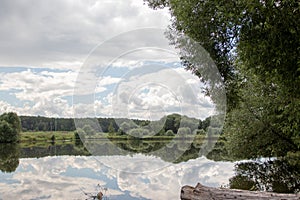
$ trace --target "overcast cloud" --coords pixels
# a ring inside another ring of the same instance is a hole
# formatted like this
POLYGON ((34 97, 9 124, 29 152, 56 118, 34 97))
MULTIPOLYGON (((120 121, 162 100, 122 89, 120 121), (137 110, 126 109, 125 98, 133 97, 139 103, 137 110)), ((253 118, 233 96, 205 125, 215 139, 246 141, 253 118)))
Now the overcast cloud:
POLYGON ((144 69, 158 64, 173 70, 177 76, 186 76, 174 49, 168 44, 168 40, 157 33, 156 29, 149 29, 117 37, 123 33, 142 28, 152 27, 166 29, 170 22, 170 16, 167 9, 159 10, 152 10, 140 0, 45 0, 41 1, 33 0, 1 0, 0 5, 0 113, 14 111, 21 115, 37 115, 53 117, 73 117, 76 109, 75 117, 82 117, 105 116, 116 117, 116 108, 121 106, 132 113, 127 117, 157 119, 167 114, 184 110, 183 114, 201 118, 209 116, 213 111, 213 106, 210 100, 201 94, 199 80, 191 75, 187 75, 186 82, 174 79, 167 71, 161 70, 140 73, 139 76, 133 76, 138 67, 144 69), (81 95, 94 98, 89 101, 78 102, 73 105, 73 99, 81 95), (113 100, 123 98, 123 104, 114 104, 113 100), (186 100, 180 102, 180 95, 186 100), (130 91, 125 88, 130 87, 130 91))
POLYGON ((169 22, 169 16, 167 10, 159 10, 155 11, 144 5, 142 0, 62 0, 46 0, 42 1, 30 0, 1 0, 0 5, 0 65, 5 66, 32 66, 41 67, 46 66, 51 68, 74 67, 79 67, 91 50, 98 44, 109 38, 122 32, 144 27, 160 27, 165 28, 169 22))

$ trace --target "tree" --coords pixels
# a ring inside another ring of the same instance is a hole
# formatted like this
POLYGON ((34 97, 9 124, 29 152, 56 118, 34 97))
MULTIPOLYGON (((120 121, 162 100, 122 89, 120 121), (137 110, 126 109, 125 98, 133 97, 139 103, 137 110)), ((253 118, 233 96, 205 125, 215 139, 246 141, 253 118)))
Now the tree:
MULTIPOLYGON (((239 152, 237 156, 241 158, 265 155, 281 156, 297 152, 292 155, 300 155, 300 65, 300 7, 299 1, 295 0, 273 1, 256 0, 252 1, 241 0, 237 1, 233 0, 193 0, 187 1, 171 0, 149 1, 148 5, 154 8, 168 7, 172 16, 172 24, 168 34, 171 41, 180 51, 183 65, 199 77, 206 85, 207 92, 221 84, 212 79, 213 76, 205 76, 210 73, 194 65, 196 53, 192 47, 180 40, 181 35, 186 35, 198 42, 206 49, 216 64, 226 88, 228 115, 225 126, 225 130, 232 153, 239 152)), ((217 105, 218 103, 218 94, 206 92, 217 105)))
POLYGON ((185 138, 189 135, 191 135, 191 129, 187 127, 182 127, 178 129, 177 135, 181 138, 185 138))
POLYGON ((173 133, 177 133, 178 130, 180 126, 181 119, 181 115, 177 114, 170 114, 172 115, 168 115, 165 120, 164 128, 165 132, 172 129, 173 133))
POLYGON ((165 136, 174 136, 175 135, 172 130, 169 130, 165 132, 165 136))
POLYGON ((192 132, 196 129, 197 129, 199 125, 199 121, 201 121, 194 118, 188 118, 187 116, 183 116, 180 122, 180 127, 186 127, 190 128, 192 132))
POLYGON ((3 142, 11 142, 15 140, 14 137, 15 134, 13 129, 11 125, 7 122, 3 120, 4 121, 0 121, 0 141, 3 142))
POLYGON ((286 111, 290 109, 284 107, 288 104, 283 103, 283 96, 279 94, 283 92, 275 86, 271 87, 256 80, 254 81, 249 81, 244 86, 240 93, 244 101, 240 102, 238 107, 232 110, 227 117, 227 122, 225 130, 226 136, 228 140, 227 148, 230 154, 238 158, 253 158, 259 156, 285 156, 290 151, 297 151, 299 148, 299 142, 296 131, 300 131, 298 126, 295 127, 297 118, 297 114, 295 113, 296 116, 291 116, 292 111, 286 111))
MULTIPOLYGON (((287 1, 280 1, 256 2, 252 5, 247 5, 247 11, 245 14, 250 21, 247 26, 242 26, 240 36, 240 41, 237 47, 237 52, 239 56, 237 62, 243 81, 241 85, 240 94, 241 100, 238 109, 234 111, 235 117, 231 114, 231 120, 228 120, 232 127, 240 125, 246 128, 240 132, 237 142, 241 145, 246 142, 240 140, 246 135, 252 138, 253 148, 262 147, 268 151, 271 155, 278 156, 282 156, 286 155, 290 152, 300 152, 300 87, 299 89, 300 81, 300 21, 299 17, 300 11, 300 5, 298 1, 290 0, 287 1), (237 112, 244 113, 243 120, 236 120, 237 112)), ((264 153, 259 149, 256 156, 264 153)))
POLYGON ((124 119, 120 126, 120 131, 118 132, 121 132, 125 134, 127 133, 132 129, 138 128, 137 124, 135 124, 132 120, 128 119, 125 120, 124 119))
POLYGON ((82 129, 78 128, 74 133, 75 143, 76 146, 83 146, 83 144, 85 141, 85 133, 82 129))
POLYGON ((52 135, 50 139, 51 139, 51 143, 54 144, 56 139, 55 136, 56 135, 52 135))
POLYGON ((208 127, 210 126, 211 118, 212 117, 207 117, 206 119, 202 121, 202 127, 201 128, 206 131, 207 131, 208 127))
POLYGON ((88 125, 84 125, 84 127, 82 129, 86 135, 90 136, 95 135, 96 131, 93 129, 91 125, 87 124, 88 125))
POLYGON ((21 124, 20 119, 16 113, 10 112, 9 113, 5 113, 0 116, 1 119, 4 120, 9 123, 16 132, 21 132, 21 124))
POLYGON ((239 7, 243 8, 240 1, 230 0, 222 0, 218 1, 214 0, 207 0, 203 1, 195 0, 184 1, 176 0, 170 0, 152 1, 148 0, 148 5, 154 8, 158 8, 166 6, 168 7, 172 16, 172 24, 169 30, 169 37, 172 43, 180 50, 180 54, 183 66, 198 76, 206 85, 206 92, 216 103, 219 99, 219 94, 213 91, 220 91, 218 87, 224 84, 226 91, 227 98, 232 99, 228 102, 230 107, 236 103, 236 74, 234 66, 234 49, 238 39, 238 34, 240 30, 240 16, 242 16, 242 11, 239 7), (190 43, 180 39, 184 34, 197 42, 207 51, 215 63, 220 73, 221 77, 220 79, 211 68, 206 66, 210 63, 206 63, 205 58, 198 60, 196 58, 200 56, 195 48, 188 46, 190 43))
POLYGON ((130 130, 129 129, 128 135, 138 138, 141 138, 149 136, 150 134, 149 130, 142 128, 135 128, 130 130))
POLYGON ((9 113, 5 113, 0 116, 0 142, 3 143, 3 142, 6 143, 16 142, 19 140, 19 136, 21 129, 21 125, 19 117, 18 118, 17 114, 11 112, 9 113))
POLYGON ((201 129, 197 129, 193 131, 196 132, 193 134, 201 135, 205 135, 206 134, 205 130, 201 129))
POLYGON ((113 124, 113 121, 110 121, 110 123, 108 127, 108 132, 111 133, 115 133, 116 131, 113 124))

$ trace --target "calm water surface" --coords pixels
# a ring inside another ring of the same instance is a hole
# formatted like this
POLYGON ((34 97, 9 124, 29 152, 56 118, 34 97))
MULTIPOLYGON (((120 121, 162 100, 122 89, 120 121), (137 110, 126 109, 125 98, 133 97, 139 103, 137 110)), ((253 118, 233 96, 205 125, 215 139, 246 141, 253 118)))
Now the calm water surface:
POLYGON ((106 199, 179 199, 180 189, 183 185, 195 185, 198 181, 205 185, 215 187, 228 186, 230 178, 236 176, 238 179, 235 163, 226 161, 213 161, 203 156, 199 157, 186 154, 176 161, 172 162, 165 161, 166 159, 162 157, 145 153, 140 153, 132 151, 126 155, 120 155, 116 154, 106 146, 106 152, 102 152, 102 155, 91 155, 85 150, 83 146, 70 144, 58 145, 45 144, 25 145, 2 145, 0 147, 1 154, 0 161, 0 199, 90 199, 101 191, 106 199), (190 160, 185 158, 190 156, 190 160))

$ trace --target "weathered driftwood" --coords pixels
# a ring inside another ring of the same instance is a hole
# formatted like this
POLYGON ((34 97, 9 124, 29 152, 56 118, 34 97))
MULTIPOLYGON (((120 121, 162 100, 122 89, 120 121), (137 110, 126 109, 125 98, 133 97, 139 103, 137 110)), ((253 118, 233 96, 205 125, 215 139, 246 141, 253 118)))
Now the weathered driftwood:
POLYGON ((267 192, 252 191, 242 190, 228 189, 207 187, 202 185, 199 182, 195 187, 187 186, 183 186, 181 190, 181 200, 226 200, 230 199, 241 200, 255 199, 282 200, 300 200, 300 194, 283 194, 267 192))

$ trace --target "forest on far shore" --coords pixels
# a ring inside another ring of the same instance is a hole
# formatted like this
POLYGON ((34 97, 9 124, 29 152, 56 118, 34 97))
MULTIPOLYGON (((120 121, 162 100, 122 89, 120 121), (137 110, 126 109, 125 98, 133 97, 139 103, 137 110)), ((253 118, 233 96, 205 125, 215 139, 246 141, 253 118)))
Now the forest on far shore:
MULTIPOLYGON (((20 116, 22 131, 26 132, 27 131, 76 131, 75 120, 72 118, 53 118, 38 116, 20 116)), ((202 130, 207 130, 210 124, 211 118, 212 117, 208 117, 204 120, 197 119, 179 115, 180 114, 172 114, 164 117, 158 121, 164 122, 163 127, 159 132, 166 132, 171 129, 173 133, 177 133, 178 129, 181 127, 187 127, 196 126, 195 129, 202 130)), ((118 119, 124 121, 126 121, 119 125, 115 122, 117 121, 113 118, 97 118, 99 125, 103 132, 107 133, 120 132, 120 126, 121 126, 123 130, 128 128, 124 127, 127 126, 132 127, 130 126, 143 127, 149 125, 151 121, 147 120, 133 119, 132 120, 126 119, 118 119)), ((88 120, 88 118, 76 119, 82 121, 88 120)))

